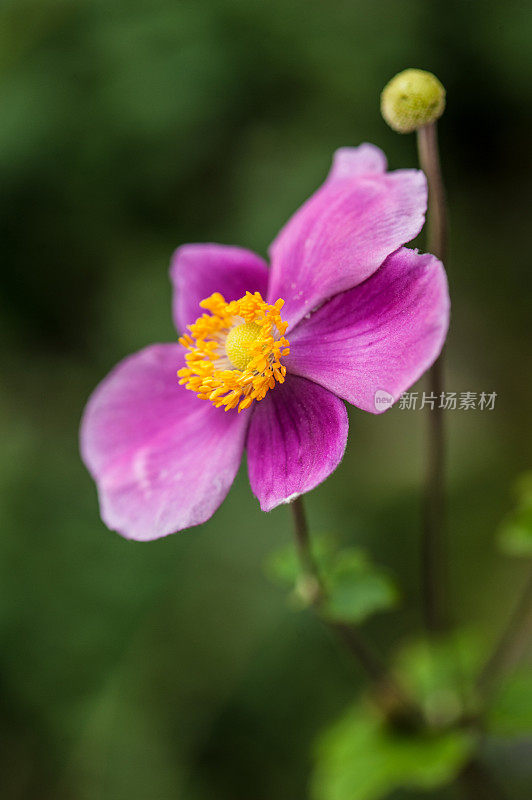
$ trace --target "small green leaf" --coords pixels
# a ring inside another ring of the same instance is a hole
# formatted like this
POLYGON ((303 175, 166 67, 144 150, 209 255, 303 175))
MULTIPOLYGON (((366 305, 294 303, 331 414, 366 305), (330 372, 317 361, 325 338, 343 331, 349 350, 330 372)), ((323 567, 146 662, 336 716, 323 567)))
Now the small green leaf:
POLYGON ((395 585, 389 576, 378 570, 371 564, 362 551, 354 549, 345 549, 339 553, 332 566, 324 576, 327 595, 323 610, 325 616, 332 620, 359 624, 373 613, 386 610, 396 605, 399 595, 395 585))
POLYGON ((430 640, 422 639, 411 642, 401 650, 396 659, 395 672, 408 693, 420 704, 428 721, 437 728, 451 724, 465 715, 469 716, 478 710, 478 699, 475 687, 475 679, 482 662, 482 650, 477 636, 468 631, 459 631, 438 640, 430 640))
POLYGON ((499 534, 499 542, 501 549, 509 555, 516 556, 528 556, 532 555, 532 508, 518 509, 502 523, 499 534))
POLYGON ((467 759, 474 745, 474 737, 465 731, 456 731, 433 734, 401 734, 394 732, 372 708, 357 705, 328 729, 318 742, 316 761, 311 784, 311 795, 314 800, 379 800, 395 789, 404 788, 433 789, 452 781, 467 759))
POLYGON ((532 504, 532 471, 528 471, 521 474, 517 480, 514 489, 519 505, 532 504))
MULTIPOLYGON (((288 585, 296 584, 301 574, 301 568, 298 555, 295 546, 291 543, 271 553, 265 564, 266 575, 276 582, 288 585)), ((313 536, 311 542, 312 553, 319 570, 326 569, 334 551, 334 542, 329 535, 324 534, 313 536)))
POLYGON ((265 570, 268 577, 277 583, 288 584, 295 584, 300 572, 300 567, 296 551, 292 545, 288 545, 276 550, 269 555, 265 563, 265 570))
MULTIPOLYGON (((313 537, 312 542, 312 552, 320 580, 324 587, 326 596, 321 605, 321 610, 326 619, 359 624, 375 612, 386 610, 396 605, 399 595, 396 587, 390 577, 373 566, 361 549, 347 548, 339 551, 335 550, 334 541, 330 536, 322 535, 313 537)), ((291 605, 301 608, 310 604, 316 595, 316 581, 310 576, 303 576, 297 552, 293 545, 288 545, 274 552, 266 562, 266 572, 269 577, 279 583, 293 586, 295 590, 291 597, 291 605)))
POLYGON ((529 735, 532 730, 532 675, 529 670, 523 670, 507 678, 500 687, 486 716, 486 723, 490 732, 502 736, 512 736, 529 735))
POLYGON ((499 530, 499 542, 501 549, 509 555, 518 556, 532 556, 532 471, 521 476, 516 485, 517 505, 514 511, 510 513, 502 523, 499 530))

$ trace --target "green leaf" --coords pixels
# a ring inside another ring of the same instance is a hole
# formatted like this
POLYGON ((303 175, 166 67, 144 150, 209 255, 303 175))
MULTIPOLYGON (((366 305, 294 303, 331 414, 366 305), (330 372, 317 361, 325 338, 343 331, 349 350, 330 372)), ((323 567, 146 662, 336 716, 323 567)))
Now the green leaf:
MULTIPOLYGON (((278 549, 271 553, 265 564, 265 570, 268 577, 278 583, 286 585, 292 585, 296 584, 301 574, 301 568, 297 552, 293 544, 289 544, 278 549)), ((326 570, 334 552, 334 542, 329 535, 323 534, 313 536, 311 542, 312 553, 318 568, 322 570, 326 570)))
POLYGON ((500 528, 499 537, 499 542, 501 549, 509 555, 516 556, 528 556, 532 555, 532 508, 524 508, 516 511, 504 521, 500 528))
POLYGON ((490 732, 502 736, 511 736, 530 735, 532 728, 532 675, 529 670, 523 670, 507 678, 500 687, 486 716, 486 724, 490 732))
POLYGON ((520 556, 532 556, 532 471, 522 475, 519 479, 516 486, 517 506, 503 521, 500 527, 498 539, 501 549, 509 555, 520 556))
MULTIPOLYGON (((328 535, 314 536, 312 542, 312 552, 320 578, 325 589, 326 597, 321 606, 321 612, 327 619, 358 624, 374 613, 388 609, 396 605, 399 595, 395 585, 389 576, 373 566, 362 550, 353 548, 347 548, 339 551, 335 550, 334 540, 328 535)), ((301 608, 310 604, 316 592, 310 576, 302 576, 298 555, 293 545, 288 545, 274 552, 266 562, 266 572, 270 578, 279 583, 293 586, 295 590, 291 597, 291 605, 301 608)))
POLYGON ((265 571, 267 576, 272 580, 278 583, 291 585, 295 583, 300 573, 300 566, 295 548, 291 545, 287 545, 272 552, 265 561, 265 571))
POLYGON ((379 800, 395 789, 404 788, 434 789, 453 780, 466 761, 474 745, 473 735, 463 731, 456 731, 433 734, 401 734, 394 732, 372 708, 358 705, 353 708, 322 735, 317 747, 315 768, 312 776, 311 793, 313 800, 379 800))
POLYGON ((477 636, 468 631, 460 631, 436 640, 419 639, 409 643, 399 652, 394 665, 394 671, 407 692, 418 702, 430 724, 436 727, 448 726, 465 715, 469 716, 478 710, 478 699, 475 687, 475 679, 482 662, 483 651, 477 636))
POLYGON ((373 613, 386 610, 396 605, 399 595, 396 587, 390 577, 373 566, 362 551, 354 549, 345 549, 339 553, 330 569, 324 576, 327 595, 323 610, 325 616, 332 620, 359 624, 373 613))

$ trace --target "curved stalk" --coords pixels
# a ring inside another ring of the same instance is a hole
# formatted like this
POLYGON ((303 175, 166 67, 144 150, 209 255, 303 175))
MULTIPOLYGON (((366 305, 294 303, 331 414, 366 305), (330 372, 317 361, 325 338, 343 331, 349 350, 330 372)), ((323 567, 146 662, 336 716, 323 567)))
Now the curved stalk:
POLYGON ((489 693, 496 683, 497 679, 513 668, 523 653, 532 636, 532 572, 526 581, 524 590, 492 654, 486 663, 479 678, 478 685, 480 690, 484 693, 489 693))

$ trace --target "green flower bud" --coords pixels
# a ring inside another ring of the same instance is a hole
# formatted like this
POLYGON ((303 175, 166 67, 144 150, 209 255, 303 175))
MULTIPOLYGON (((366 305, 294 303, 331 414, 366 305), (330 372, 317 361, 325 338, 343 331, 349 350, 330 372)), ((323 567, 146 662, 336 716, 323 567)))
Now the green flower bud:
POLYGON ((381 111, 382 115, 391 128, 400 133, 409 133, 438 119, 443 113, 445 106, 445 90, 442 84, 432 73, 418 69, 406 69, 392 78, 382 91, 381 98, 381 111))

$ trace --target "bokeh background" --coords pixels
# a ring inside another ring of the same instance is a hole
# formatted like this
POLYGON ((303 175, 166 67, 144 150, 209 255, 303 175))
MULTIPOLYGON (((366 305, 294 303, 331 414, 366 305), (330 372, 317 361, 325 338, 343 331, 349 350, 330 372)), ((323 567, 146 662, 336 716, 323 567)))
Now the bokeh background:
MULTIPOLYGON (((392 168, 416 165, 414 138, 394 134, 379 117, 379 92, 386 81, 406 65, 432 69, 448 88, 448 106, 439 131, 452 220, 448 271, 454 307, 447 361, 448 390, 498 392, 494 411, 449 411, 449 512, 452 600, 456 616, 491 642, 507 618, 527 567, 496 552, 496 526, 511 505, 511 483, 530 463, 530 241, 532 16, 525 0, 378 0, 121 0, 5 0, 0 7, 0 220, 3 270, 0 291, 2 366, 0 476, 1 788, 2 800, 273 800, 305 798, 312 743, 321 727, 337 716, 362 684, 362 675, 311 615, 287 609, 283 592, 264 575, 264 558, 292 537, 288 510, 260 513, 243 468, 229 497, 210 523, 151 544, 127 543, 100 522, 94 486, 78 458, 77 429, 84 404, 93 387, 119 359, 148 343, 174 340, 167 269, 172 249, 189 240, 237 243, 263 253, 284 221, 325 177, 334 148, 372 140, 386 151, 392 168)), ((380 418, 352 409, 349 449, 339 471, 307 499, 312 528, 368 548, 376 562, 391 570, 404 590, 401 613, 374 617, 367 630, 386 652, 420 626, 418 577, 420 496, 425 420, 421 413, 394 409, 380 418)), ((522 745, 495 738, 486 745, 490 767, 514 800, 530 797, 531 766, 522 745)))

